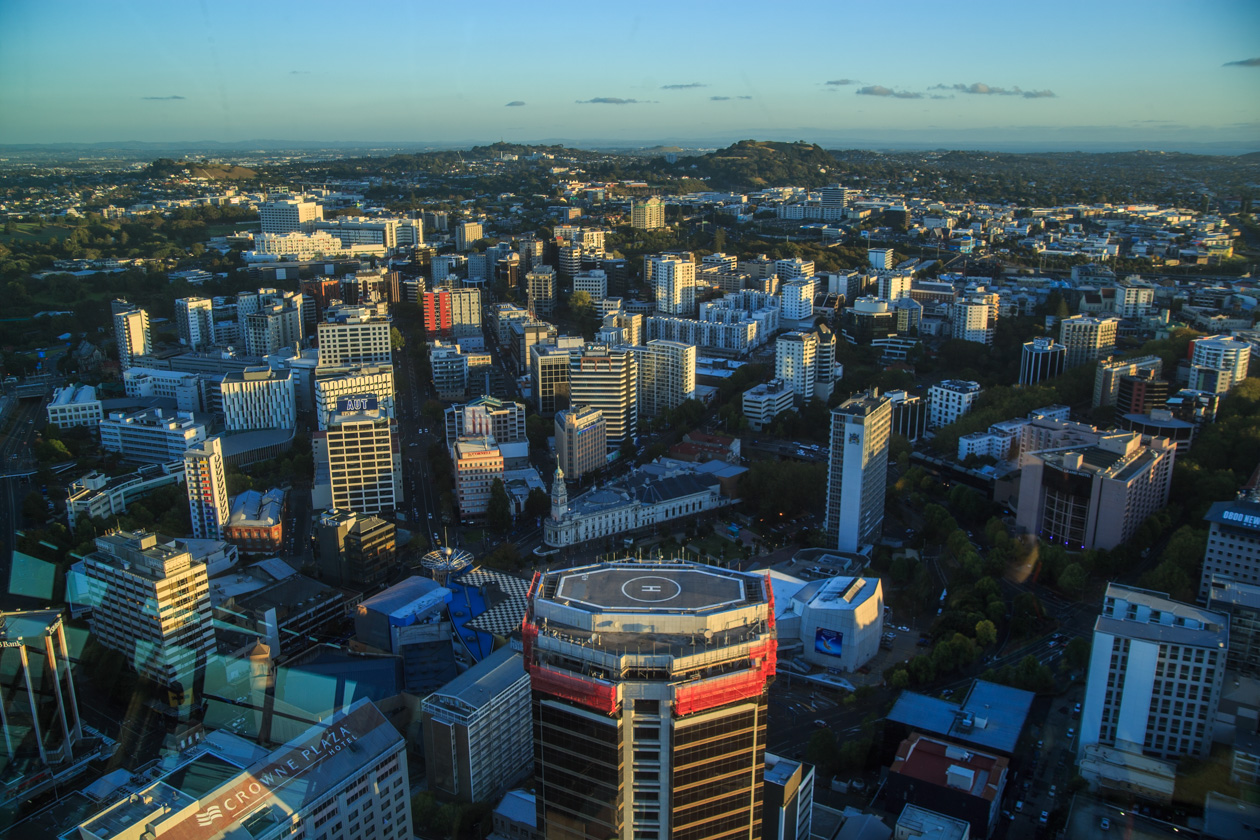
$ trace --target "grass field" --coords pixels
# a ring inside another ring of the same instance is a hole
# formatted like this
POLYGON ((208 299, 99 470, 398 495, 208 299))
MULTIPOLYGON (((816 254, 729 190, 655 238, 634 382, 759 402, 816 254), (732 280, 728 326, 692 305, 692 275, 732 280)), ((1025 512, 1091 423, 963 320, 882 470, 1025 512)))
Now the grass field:
POLYGON ((35 222, 14 222, 13 227, 14 232, 10 234, 0 233, 0 242, 7 245, 11 242, 46 242, 54 236, 63 239, 73 231, 75 227, 62 224, 49 224, 41 230, 35 222))

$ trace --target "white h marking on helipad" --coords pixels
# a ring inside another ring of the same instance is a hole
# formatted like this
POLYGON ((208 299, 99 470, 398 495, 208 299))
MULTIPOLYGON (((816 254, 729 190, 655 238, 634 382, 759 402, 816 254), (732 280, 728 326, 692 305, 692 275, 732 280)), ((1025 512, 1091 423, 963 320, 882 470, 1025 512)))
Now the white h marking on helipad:
POLYGON ((647 592, 660 592, 663 588, 659 586, 642 586, 640 591, 647 592))

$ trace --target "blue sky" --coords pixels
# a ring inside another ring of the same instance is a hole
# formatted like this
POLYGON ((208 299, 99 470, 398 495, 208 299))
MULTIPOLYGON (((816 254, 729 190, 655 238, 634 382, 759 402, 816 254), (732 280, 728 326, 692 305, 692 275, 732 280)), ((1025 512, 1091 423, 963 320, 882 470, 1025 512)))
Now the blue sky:
POLYGON ((965 148, 1040 147, 1176 148, 1210 144, 1260 150, 1260 1, 1224 0, 963 5, 937 2, 693 2, 610 4, 351 2, 42 2, 0 1, 0 143, 281 139, 453 143, 561 140, 628 144, 728 142, 739 138, 805 139, 831 145, 907 144, 965 148))

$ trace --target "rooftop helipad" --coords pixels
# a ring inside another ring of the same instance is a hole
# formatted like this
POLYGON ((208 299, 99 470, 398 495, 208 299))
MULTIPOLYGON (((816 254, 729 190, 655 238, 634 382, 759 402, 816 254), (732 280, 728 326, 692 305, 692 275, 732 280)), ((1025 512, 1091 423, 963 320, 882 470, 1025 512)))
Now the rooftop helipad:
POLYGON ((677 565, 630 564, 579 569, 561 573, 553 599, 598 611, 620 612, 653 611, 705 612, 736 605, 745 601, 745 584, 737 573, 677 565))

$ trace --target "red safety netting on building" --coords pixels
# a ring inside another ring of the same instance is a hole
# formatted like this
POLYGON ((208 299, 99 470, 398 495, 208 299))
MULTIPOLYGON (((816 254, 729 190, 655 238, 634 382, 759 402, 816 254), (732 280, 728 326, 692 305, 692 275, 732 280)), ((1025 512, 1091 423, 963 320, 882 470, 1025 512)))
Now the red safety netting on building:
POLYGON ((763 692, 769 679, 775 672, 777 661, 777 640, 769 639, 750 650, 751 669, 737 673, 698 681, 676 687, 674 701, 676 715, 682 716, 757 697, 763 692))
POLYGON ((569 674, 535 663, 530 669, 531 688, 536 691, 578 703, 605 714, 612 715, 617 711, 618 703, 616 686, 609 682, 569 674))

